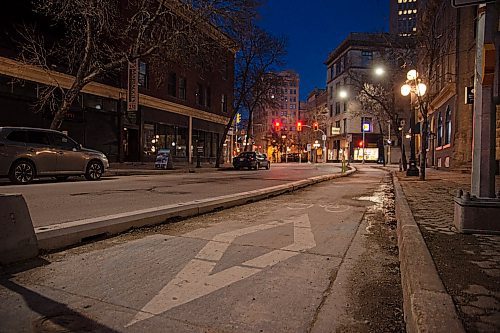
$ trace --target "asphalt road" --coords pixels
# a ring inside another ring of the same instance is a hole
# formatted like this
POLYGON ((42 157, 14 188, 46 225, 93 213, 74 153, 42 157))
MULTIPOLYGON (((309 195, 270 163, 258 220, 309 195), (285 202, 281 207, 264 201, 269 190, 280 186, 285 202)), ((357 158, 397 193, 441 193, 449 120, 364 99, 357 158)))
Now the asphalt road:
POLYGON ((258 189, 282 184, 314 176, 341 172, 339 167, 331 164, 273 164, 271 170, 245 171, 232 170, 194 173, 105 177, 99 182, 90 182, 76 177, 62 183, 51 179, 41 179, 30 185, 16 186, 4 181, 0 183, 0 193, 22 193, 28 205, 34 227, 39 227, 66 222, 114 214, 178 203, 258 189))
MULTIPOLYGON (((368 332, 368 322, 355 317, 358 309, 348 295, 349 277, 358 257, 367 250, 362 240, 371 233, 372 223, 363 219, 367 210, 382 203, 380 190, 384 172, 365 167, 352 176, 323 183, 289 194, 159 227, 133 232, 95 243, 45 256, 37 268, 13 267, 14 273, 0 278, 0 332, 45 332, 68 331, 123 332, 368 332)), ((253 173, 235 173, 216 179, 224 185, 242 177, 255 177, 253 173)), ((378 299, 372 303, 378 308, 383 307, 378 299)), ((392 282, 388 290, 396 290, 392 282)), ((363 275, 362 281, 371 277, 363 275)))

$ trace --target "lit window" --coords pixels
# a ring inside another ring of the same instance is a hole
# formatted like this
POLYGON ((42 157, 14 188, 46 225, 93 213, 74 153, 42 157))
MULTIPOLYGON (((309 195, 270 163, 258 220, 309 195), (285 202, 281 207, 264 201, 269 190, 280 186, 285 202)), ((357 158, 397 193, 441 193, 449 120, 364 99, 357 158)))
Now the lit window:
POLYGON ((404 13, 400 10, 398 13, 398 15, 402 15, 404 13))

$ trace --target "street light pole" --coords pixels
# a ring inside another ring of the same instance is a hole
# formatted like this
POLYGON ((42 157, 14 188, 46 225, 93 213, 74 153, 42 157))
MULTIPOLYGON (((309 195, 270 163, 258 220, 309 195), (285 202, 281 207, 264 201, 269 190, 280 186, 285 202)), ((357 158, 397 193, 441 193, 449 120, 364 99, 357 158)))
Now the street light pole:
POLYGON ((364 119, 364 115, 362 118, 362 151, 362 164, 365 164, 365 130, 364 119))

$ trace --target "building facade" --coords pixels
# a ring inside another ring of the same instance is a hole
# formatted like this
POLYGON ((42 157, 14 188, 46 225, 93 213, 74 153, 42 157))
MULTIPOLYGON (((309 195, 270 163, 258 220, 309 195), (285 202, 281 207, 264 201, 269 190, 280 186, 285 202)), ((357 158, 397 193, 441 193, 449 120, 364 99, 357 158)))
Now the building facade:
POLYGON ((274 157, 275 161, 279 161, 281 154, 284 154, 286 148, 290 153, 298 151, 299 138, 297 128, 297 123, 299 119, 299 107, 300 79, 298 74, 290 70, 279 73, 283 82, 282 86, 276 88, 277 90, 272 92, 272 98, 279 99, 271 106, 256 109, 253 116, 255 144, 258 150, 262 152, 267 153, 269 157, 274 157))
POLYGON ((374 64, 383 58, 384 50, 389 47, 387 43, 389 34, 361 33, 351 33, 341 44, 330 53, 325 63, 327 67, 327 96, 328 118, 326 125, 328 139, 327 148, 328 161, 338 161, 343 159, 355 161, 362 161, 364 156, 365 161, 377 161, 383 156, 383 128, 378 118, 369 110, 365 110, 356 98, 359 92, 357 85, 353 83, 353 75, 367 73, 374 70, 374 64))
MULTIPOLYGON (((476 36, 475 25, 477 6, 454 8, 449 2, 443 2, 439 9, 438 30, 437 34, 445 40, 444 46, 440 48, 437 63, 432 74, 431 82, 425 82, 428 86, 431 99, 428 118, 430 135, 429 136, 427 154, 427 166, 444 169, 459 167, 470 164, 472 157, 472 142, 473 108, 472 101, 466 102, 466 88, 470 91, 474 86, 475 58, 475 40, 476 36)), ((424 0, 419 9, 422 14, 426 15, 426 3, 424 0)), ((422 72, 426 71, 425 62, 419 66, 422 72)), ((425 55, 419 57, 424 60, 425 55)), ((420 141, 417 146, 420 150, 420 141)))
POLYGON ((389 32, 403 37, 415 35, 418 29, 417 24, 417 17, 418 7, 417 0, 390 0, 390 13, 389 32))
MULTIPOLYGON (((139 88, 138 111, 128 113, 126 104, 128 72, 125 68, 104 79, 86 85, 66 116, 60 129, 85 146, 104 152, 111 161, 152 161, 159 149, 168 148, 174 159, 191 162, 195 145, 203 147, 203 157, 205 161, 215 161, 217 144, 229 119, 233 99, 234 67, 234 50, 228 49, 215 66, 202 74, 189 66, 172 63, 165 59, 164 66, 154 68, 147 58, 138 61, 138 82, 139 88)), ((16 31, 26 17, 38 19, 33 13, 29 0, 19 0, 15 14, 5 12, 1 15, 0 56, 0 101, 3 107, 0 117, 0 125, 7 126, 49 127, 53 115, 47 112, 34 113, 34 106, 39 98, 41 88, 56 84, 65 89, 70 88, 73 78, 54 64, 49 71, 26 65, 17 60, 16 31)))

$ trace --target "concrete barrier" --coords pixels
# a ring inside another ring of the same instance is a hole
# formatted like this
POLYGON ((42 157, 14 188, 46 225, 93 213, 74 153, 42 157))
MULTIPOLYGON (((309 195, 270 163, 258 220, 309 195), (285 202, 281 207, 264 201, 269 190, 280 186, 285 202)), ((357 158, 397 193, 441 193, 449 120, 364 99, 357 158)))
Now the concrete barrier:
POLYGON ((409 206, 402 188, 396 176, 393 176, 395 195, 398 242, 404 312, 406 327, 408 333, 421 332, 427 332, 446 333, 450 332, 459 333, 465 332, 462 323, 457 314, 452 298, 447 292, 439 276, 433 260, 409 206))
POLYGON ((0 194, 0 264, 3 265, 35 257, 38 255, 38 248, 37 241, 28 208, 22 194, 0 194))

